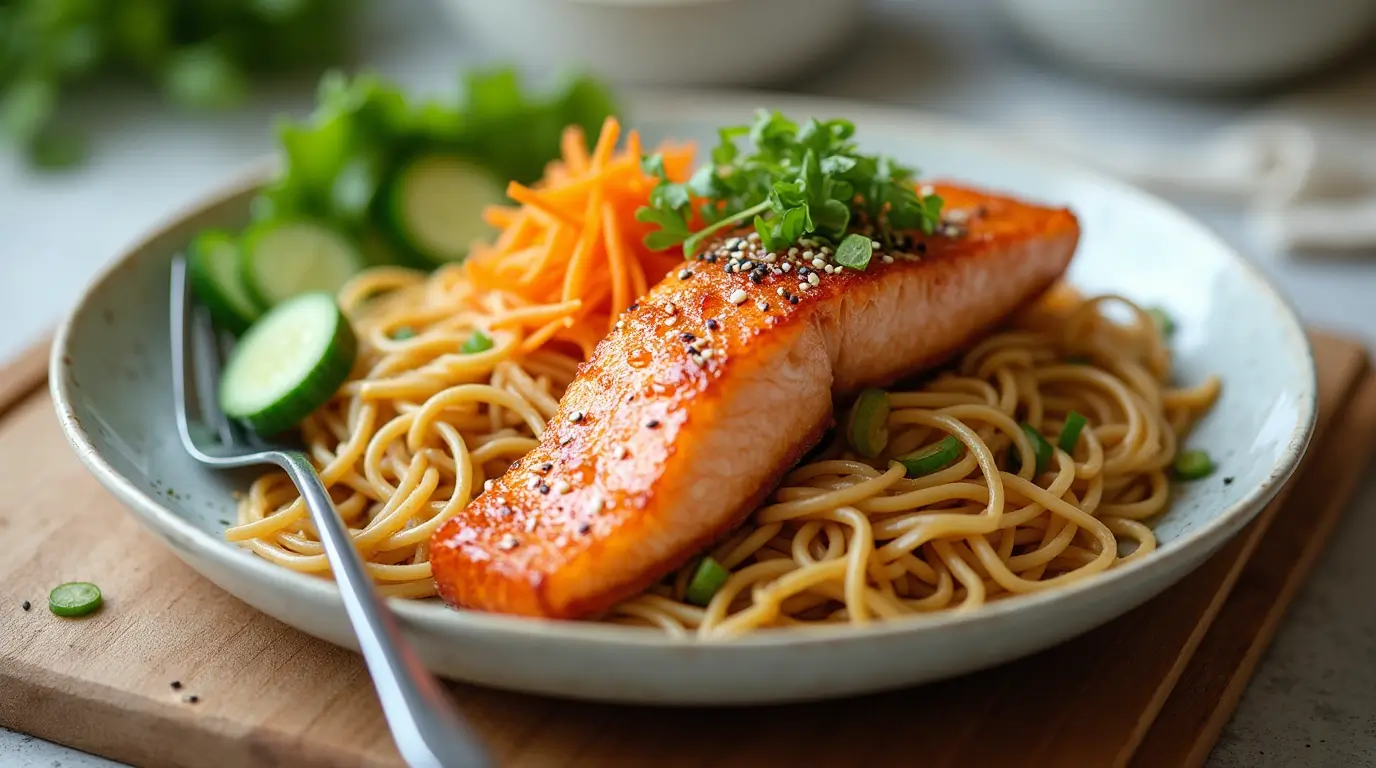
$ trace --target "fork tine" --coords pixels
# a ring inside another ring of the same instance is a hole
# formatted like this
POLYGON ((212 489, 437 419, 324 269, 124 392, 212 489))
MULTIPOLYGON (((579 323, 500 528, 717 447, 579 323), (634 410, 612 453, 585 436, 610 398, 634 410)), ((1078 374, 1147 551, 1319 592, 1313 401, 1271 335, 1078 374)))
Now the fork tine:
POLYGON ((235 427, 220 408, 218 400, 218 386, 221 370, 219 343, 208 311, 204 306, 193 305, 189 340, 196 374, 197 393, 202 420, 218 435, 222 444, 232 445, 238 442, 235 427))

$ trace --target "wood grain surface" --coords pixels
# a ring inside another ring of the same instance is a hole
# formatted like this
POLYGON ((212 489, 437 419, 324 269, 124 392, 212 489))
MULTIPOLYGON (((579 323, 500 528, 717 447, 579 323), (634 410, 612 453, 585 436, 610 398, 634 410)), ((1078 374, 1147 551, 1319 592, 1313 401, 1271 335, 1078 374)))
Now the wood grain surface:
MULTIPOLYGON (((1207 754, 1285 610, 1345 505, 1376 436, 1376 388, 1359 345, 1320 334, 1313 339, 1320 369, 1320 429, 1287 503, 1280 498, 1218 555, 1165 594, 1111 624, 1036 656, 952 681, 892 693, 816 704, 739 709, 663 709, 575 703, 455 685, 455 697, 504 766, 878 765, 1005 766, 1198 765, 1207 754), (919 744, 921 756, 894 752, 919 744)), ((315 640, 258 613, 201 579, 141 529, 69 453, 42 387, 43 352, 0 374, 0 417, 0 530, 12 554, 0 562, 0 725, 137 765, 231 766, 400 765, 358 656, 315 640), (83 620, 60 620, 45 608, 48 589, 73 578, 95 580, 107 594, 107 606, 83 620)))

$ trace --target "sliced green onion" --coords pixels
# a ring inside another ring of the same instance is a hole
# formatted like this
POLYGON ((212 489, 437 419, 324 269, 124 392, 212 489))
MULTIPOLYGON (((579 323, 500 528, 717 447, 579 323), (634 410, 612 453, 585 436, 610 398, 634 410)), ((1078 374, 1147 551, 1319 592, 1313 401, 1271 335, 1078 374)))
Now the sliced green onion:
MULTIPOLYGON (((1035 474, 1040 474, 1046 471, 1049 466, 1054 455, 1054 448, 1036 429, 1026 422, 1020 422, 1020 426, 1032 444, 1036 461, 1035 474)), ((1021 456, 1015 443, 1010 449, 1010 466, 1014 472, 1021 471, 1021 456)))
POLYGON ((101 592, 97 586, 88 582, 71 582, 59 585, 50 592, 49 601, 50 610, 56 615, 66 617, 76 617, 88 614, 99 608, 103 602, 101 592))
POLYGON ((1073 454, 1082 431, 1088 421, 1082 414, 1072 410, 1067 416, 1061 433, 1058 439, 1058 447, 1068 454, 1073 454))
POLYGON ((939 442, 935 444, 896 459, 906 468, 906 478, 917 478, 931 474, 949 465, 960 456, 963 445, 956 437, 948 435, 939 442))
POLYGON ((465 341, 461 348, 461 352, 465 354, 473 354, 487 351, 493 348, 494 344, 493 340, 485 333, 481 330, 475 330, 471 336, 465 341))
POLYGON ((1175 477, 1181 480, 1195 480, 1203 478, 1211 474, 1216 467, 1209 454, 1202 450, 1188 450, 1177 455, 1173 464, 1173 469, 1175 477))
POLYGON ((867 458, 877 457, 887 445, 888 433, 887 424, 890 412, 890 404, 888 392, 877 389, 869 389, 861 392, 853 407, 848 432, 849 442, 856 451, 867 458))
POLYGON ((398 341, 410 339, 416 336, 416 332, 410 326, 403 326, 394 330, 391 334, 391 338, 398 341))
POLYGON ((873 247, 871 239, 865 235, 854 233, 845 237, 837 247, 833 259, 838 265, 862 271, 866 269, 872 257, 873 247))
POLYGON ((687 602, 700 606, 707 606, 715 595, 729 578, 729 572, 711 556, 704 558, 699 564, 687 588, 686 595, 687 602))
POLYGON ((1151 318, 1161 335, 1168 337, 1172 336, 1176 329, 1176 325, 1173 319, 1162 309, 1158 307, 1153 307, 1146 310, 1147 313, 1151 318))

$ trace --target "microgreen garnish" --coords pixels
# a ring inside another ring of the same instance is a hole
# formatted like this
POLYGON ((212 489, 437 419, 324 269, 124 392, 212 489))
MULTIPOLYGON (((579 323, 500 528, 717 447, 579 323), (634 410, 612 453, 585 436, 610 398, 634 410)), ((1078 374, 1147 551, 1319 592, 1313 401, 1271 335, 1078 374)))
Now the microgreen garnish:
POLYGON ((873 254, 873 244, 868 236, 856 233, 845 236, 835 251, 834 261, 843 266, 862 271, 866 269, 873 254))
MULTIPOLYGON (((682 243, 686 256, 692 257, 701 243, 716 232, 751 221, 763 246, 771 251, 785 248, 805 237, 831 245, 840 244, 859 219, 887 246, 892 246, 894 232, 919 230, 931 235, 939 223, 942 200, 936 195, 919 196, 913 180, 915 171, 887 157, 860 153, 851 138, 855 129, 850 120, 808 120, 800 126, 776 111, 761 110, 752 125, 722 127, 710 160, 686 183, 669 183, 660 157, 645 158, 645 170, 661 179, 647 206, 637 210, 636 219, 659 227, 644 238, 647 247, 658 250, 682 243), (736 142, 748 136, 753 151, 743 152, 736 142), (704 226, 694 232, 691 222, 699 218, 704 226)), ((854 263, 844 262, 838 249, 838 264, 864 270, 872 251, 868 236, 862 249, 858 240, 846 256, 854 263)))

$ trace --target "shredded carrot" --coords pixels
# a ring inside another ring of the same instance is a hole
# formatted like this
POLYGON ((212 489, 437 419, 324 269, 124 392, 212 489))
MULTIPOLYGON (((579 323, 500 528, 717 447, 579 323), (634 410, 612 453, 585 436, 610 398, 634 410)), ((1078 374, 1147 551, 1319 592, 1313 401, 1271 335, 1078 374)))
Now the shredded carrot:
MULTIPOLYGON (((476 246, 462 269, 475 289, 504 292, 513 298, 500 323, 525 330, 521 351, 529 352, 551 343, 574 345, 586 356, 627 307, 679 262, 677 253, 653 253, 641 242, 651 226, 634 219, 635 210, 646 204, 659 179, 643 171, 641 138, 635 130, 626 131, 623 149, 616 150, 622 127, 614 117, 606 119, 590 151, 583 130, 571 125, 560 138, 561 157, 547 166, 543 178, 529 185, 510 183, 507 194, 516 204, 485 209, 484 218, 499 231, 493 242, 476 246)), ((666 174, 674 182, 685 182, 693 164, 694 146, 667 143, 653 150, 663 157, 666 174)))

